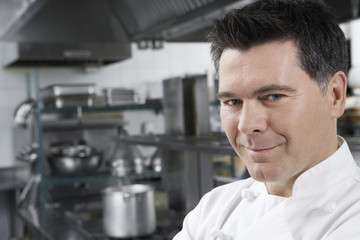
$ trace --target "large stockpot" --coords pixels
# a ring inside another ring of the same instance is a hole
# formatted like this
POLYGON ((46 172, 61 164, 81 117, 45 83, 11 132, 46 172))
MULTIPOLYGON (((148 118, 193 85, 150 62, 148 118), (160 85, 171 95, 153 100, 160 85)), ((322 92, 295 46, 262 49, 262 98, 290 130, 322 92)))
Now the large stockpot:
POLYGON ((114 238, 128 238, 146 236, 152 234, 156 229, 156 221, 155 206, 154 191, 152 187, 148 185, 138 184, 132 184, 119 187, 110 187, 103 190, 102 194, 103 216, 103 225, 105 234, 109 237, 114 238))

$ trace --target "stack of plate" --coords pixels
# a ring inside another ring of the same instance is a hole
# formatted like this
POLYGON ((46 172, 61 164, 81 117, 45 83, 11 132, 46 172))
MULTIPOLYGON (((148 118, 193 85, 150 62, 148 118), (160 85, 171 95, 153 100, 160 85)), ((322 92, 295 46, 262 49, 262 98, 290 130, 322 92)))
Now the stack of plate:
POLYGON ((57 84, 46 87, 40 90, 40 95, 43 103, 45 107, 56 107, 58 108, 74 106, 93 106, 94 99, 95 95, 95 84, 57 84))
POLYGON ((105 101, 107 105, 112 105, 131 104, 138 103, 138 96, 133 89, 117 88, 106 88, 102 90, 105 98, 105 101))

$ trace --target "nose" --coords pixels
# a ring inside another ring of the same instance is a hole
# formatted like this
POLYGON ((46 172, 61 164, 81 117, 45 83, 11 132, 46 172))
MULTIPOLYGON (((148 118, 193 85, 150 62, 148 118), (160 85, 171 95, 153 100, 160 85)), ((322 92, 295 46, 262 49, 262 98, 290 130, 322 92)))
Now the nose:
POLYGON ((254 133, 256 132, 260 133, 266 131, 266 130, 268 126, 268 119, 266 109, 263 108, 260 104, 254 103, 243 103, 243 105, 238 121, 238 129, 241 133, 248 134, 254 133))

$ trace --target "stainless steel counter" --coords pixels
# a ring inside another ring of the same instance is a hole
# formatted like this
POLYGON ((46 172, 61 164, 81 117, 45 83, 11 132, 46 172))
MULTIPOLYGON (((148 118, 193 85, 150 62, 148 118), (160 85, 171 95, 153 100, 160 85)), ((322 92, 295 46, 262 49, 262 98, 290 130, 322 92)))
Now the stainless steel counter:
MULTIPOLYGON (((72 211, 61 209, 54 209, 49 208, 45 209, 20 210, 18 214, 24 222, 32 231, 36 240, 110 240, 104 234, 102 226, 101 209, 94 209, 86 211, 72 211)), ((184 216, 169 210, 157 210, 157 231, 152 235, 147 237, 133 238, 133 240, 139 239, 146 240, 170 240, 179 231, 184 216)))
POLYGON ((31 229, 37 240, 88 240, 93 239, 85 232, 64 219, 61 215, 52 209, 43 209, 37 210, 19 210, 18 214, 27 226, 31 229))
POLYGON ((19 163, 12 166, 0 167, 0 192, 3 192, 18 189, 22 187, 25 183, 29 173, 25 172, 29 170, 29 165, 19 163))
POLYGON ((19 230, 21 229, 21 225, 19 220, 16 216, 16 205, 17 197, 20 192, 21 188, 25 185, 28 175, 29 166, 26 164, 18 163, 18 162, 11 166, 1 166, 0 169, 0 230, 1 234, 0 239, 11 239, 19 236, 19 230))

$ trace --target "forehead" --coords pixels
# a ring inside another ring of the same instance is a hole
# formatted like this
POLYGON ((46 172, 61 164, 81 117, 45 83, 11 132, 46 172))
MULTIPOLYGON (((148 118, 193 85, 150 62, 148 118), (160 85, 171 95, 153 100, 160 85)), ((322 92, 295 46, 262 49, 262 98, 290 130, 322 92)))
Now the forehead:
POLYGON ((250 89, 259 88, 265 85, 274 84, 286 85, 292 83, 297 79, 306 77, 309 78, 308 74, 300 68, 297 58, 297 47, 293 41, 288 40, 286 41, 275 41, 256 46, 248 50, 244 51, 233 49, 226 49, 224 50, 220 60, 219 71, 219 92, 224 88, 227 91, 234 89, 238 86, 245 89, 250 89))

